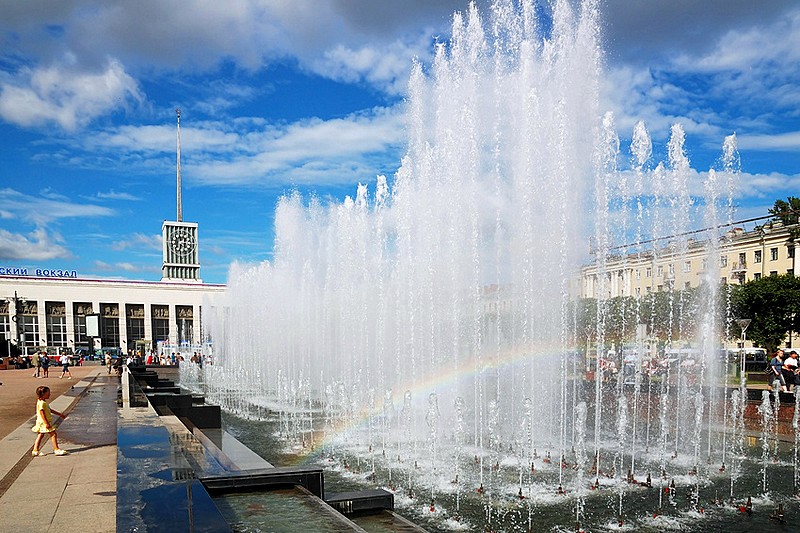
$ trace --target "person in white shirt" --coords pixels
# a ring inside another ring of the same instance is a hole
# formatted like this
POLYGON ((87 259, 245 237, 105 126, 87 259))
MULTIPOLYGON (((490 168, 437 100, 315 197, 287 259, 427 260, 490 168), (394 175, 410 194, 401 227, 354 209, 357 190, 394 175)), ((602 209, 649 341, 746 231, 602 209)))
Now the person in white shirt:
POLYGON ((59 377, 59 379, 64 378, 67 374, 70 379, 73 377, 69 369, 69 356, 65 353, 60 356, 59 361, 62 366, 62 373, 59 377))
POLYGON ((788 389, 793 385, 797 387, 798 381, 798 364, 797 353, 793 350, 788 353, 783 362, 782 372, 788 389))

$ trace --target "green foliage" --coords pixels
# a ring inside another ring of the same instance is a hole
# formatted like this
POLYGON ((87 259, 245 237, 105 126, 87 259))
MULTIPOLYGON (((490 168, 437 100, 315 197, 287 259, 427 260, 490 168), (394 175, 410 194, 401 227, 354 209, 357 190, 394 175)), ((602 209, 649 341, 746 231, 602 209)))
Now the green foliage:
POLYGON ((786 201, 779 199, 775 201, 773 208, 769 209, 769 213, 775 216, 774 220, 779 220, 785 227, 789 228, 790 240, 793 242, 800 239, 800 226, 797 225, 800 218, 800 198, 789 196, 786 201))
MULTIPOLYGON (((741 331, 735 322, 735 318, 748 318, 752 320, 747 330, 747 339, 772 351, 783 342, 789 331, 797 332, 800 328, 800 277, 787 274, 766 277, 740 285, 721 285, 717 293, 717 304, 713 307, 708 305, 708 291, 706 286, 671 292, 658 292, 646 295, 637 301, 630 297, 615 297, 601 303, 604 322, 604 340, 606 344, 621 344, 635 341, 637 323, 647 324, 649 334, 663 342, 667 340, 682 341, 695 338, 703 314, 714 311, 720 328, 720 343, 727 332, 731 338, 741 337, 741 331)), ((577 328, 578 344, 583 346, 597 342, 598 301, 594 299, 584 299, 574 302, 572 310, 578 314, 574 317, 577 328)))
MULTIPOLYGON (((693 337, 696 330, 697 317, 701 307, 703 288, 693 288, 680 291, 668 292, 658 292, 647 295, 638 300, 632 297, 615 297, 603 302, 601 315, 604 320, 605 343, 623 344, 636 340, 637 324, 647 324, 649 333, 663 341, 670 339, 677 340, 693 337)), ((575 318, 579 345, 592 344, 597 340, 598 301, 594 299, 582 299, 573 303, 573 312, 578 313, 575 318)))
POLYGON ((733 312, 735 316, 753 319, 745 335, 756 344, 767 348, 770 352, 780 345, 790 331, 797 331, 800 320, 800 278, 790 274, 770 276, 748 282, 743 285, 734 287, 732 296, 733 312))

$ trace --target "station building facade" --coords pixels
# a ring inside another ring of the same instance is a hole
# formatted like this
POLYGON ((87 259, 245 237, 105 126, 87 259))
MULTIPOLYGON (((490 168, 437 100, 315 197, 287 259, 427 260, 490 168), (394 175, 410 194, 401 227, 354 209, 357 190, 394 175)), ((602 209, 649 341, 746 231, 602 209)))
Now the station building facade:
POLYGON ((6 344, 0 353, 10 353, 12 343, 24 354, 45 350, 51 354, 63 352, 74 353, 80 348, 90 349, 119 350, 123 353, 156 349, 160 343, 173 346, 202 344, 204 338, 201 327, 203 307, 211 304, 215 296, 224 292, 226 285, 203 283, 200 277, 200 263, 198 251, 198 223, 179 221, 163 221, 162 230, 162 279, 158 281, 145 281, 110 279, 80 279, 75 271, 17 267, 0 267, 0 344, 6 344))
POLYGON ((74 277, 50 277, 33 270, 30 276, 25 268, 3 269, 0 275, 0 333, 6 343, 18 346, 25 353, 45 349, 52 353, 65 350, 72 352, 80 348, 116 348, 124 352, 131 350, 156 348, 159 342, 174 345, 183 343, 198 344, 203 340, 201 325, 203 307, 225 290, 225 285, 180 281, 148 281, 85 279, 74 277), (87 336, 87 316, 99 315, 99 337, 90 340, 87 336))
POLYGON ((204 339, 201 328, 203 307, 211 304, 215 297, 225 291, 225 285, 202 283, 200 269, 198 223, 183 221, 180 156, 180 109, 177 114, 176 221, 164 220, 162 226, 162 281, 143 281, 108 279, 81 279, 74 270, 56 270, 0 265, 0 345, 4 345, 0 353, 10 353, 12 343, 25 354, 45 349, 50 353, 75 352, 80 348, 93 349, 118 349, 124 353, 155 348, 161 343, 175 346, 200 344, 204 339))

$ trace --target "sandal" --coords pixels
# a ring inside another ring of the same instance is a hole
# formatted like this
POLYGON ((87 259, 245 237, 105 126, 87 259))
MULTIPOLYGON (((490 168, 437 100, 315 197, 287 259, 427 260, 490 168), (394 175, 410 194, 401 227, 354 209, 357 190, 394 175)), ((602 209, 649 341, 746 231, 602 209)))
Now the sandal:
POLYGON ((33 450, 32 452, 32 456, 34 457, 41 456, 47 455, 46 454, 42 452, 37 450, 33 450))
POLYGON ((55 450, 54 454, 57 456, 61 456, 69 454, 69 452, 63 449, 57 449, 59 450, 55 450))

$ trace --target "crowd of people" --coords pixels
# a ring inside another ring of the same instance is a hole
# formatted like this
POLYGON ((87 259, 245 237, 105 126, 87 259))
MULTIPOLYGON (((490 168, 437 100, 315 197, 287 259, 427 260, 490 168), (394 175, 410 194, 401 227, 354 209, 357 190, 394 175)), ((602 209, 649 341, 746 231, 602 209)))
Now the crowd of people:
MULTIPOLYGON (((152 366, 156 365, 163 366, 177 366, 181 364, 186 360, 183 354, 175 352, 168 353, 162 352, 150 351, 145 354, 141 352, 130 353, 125 357, 115 357, 109 352, 105 352, 103 362, 106 366, 108 375, 115 371, 118 375, 122 370, 122 366, 139 366, 143 365, 152 366)), ((191 355, 190 362, 201 365, 206 358, 200 352, 196 351, 191 355)))
POLYGON ((800 383, 800 368, 798 365, 798 355, 796 351, 792 350, 786 353, 782 349, 778 349, 769 364, 768 371, 771 376, 770 380, 773 387, 780 387, 780 391, 787 392, 794 386, 795 390, 800 383))
POLYGON ((22 355, 9 357, 8 366, 17 369, 33 369, 33 378, 46 378, 50 377, 49 372, 51 366, 57 366, 61 367, 61 373, 59 378, 73 378, 68 367, 83 364, 84 358, 69 354, 65 352, 54 355, 50 355, 45 351, 38 352, 25 356, 22 355))

